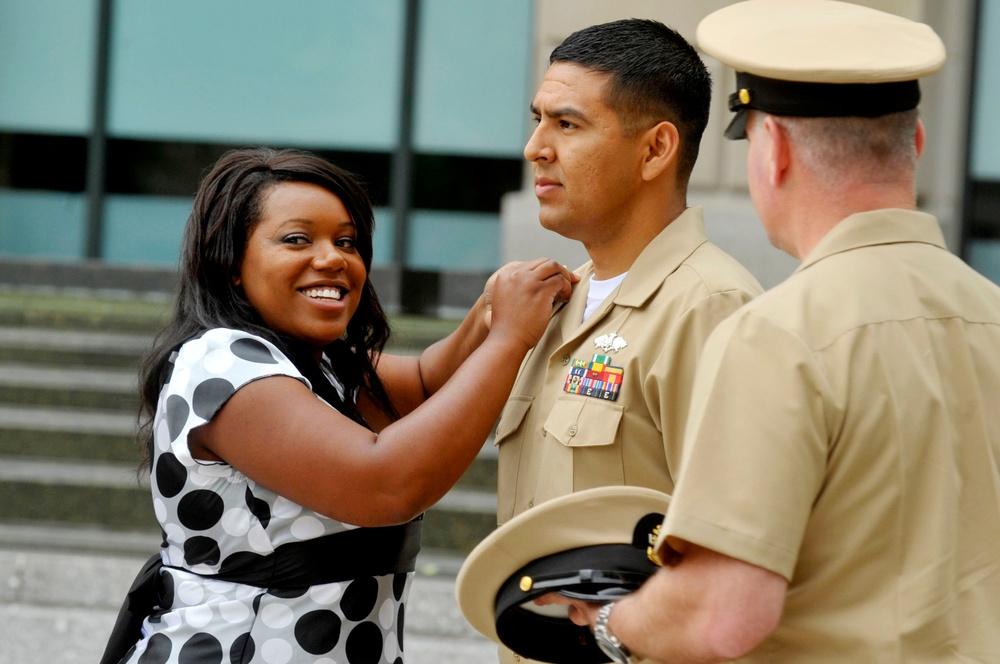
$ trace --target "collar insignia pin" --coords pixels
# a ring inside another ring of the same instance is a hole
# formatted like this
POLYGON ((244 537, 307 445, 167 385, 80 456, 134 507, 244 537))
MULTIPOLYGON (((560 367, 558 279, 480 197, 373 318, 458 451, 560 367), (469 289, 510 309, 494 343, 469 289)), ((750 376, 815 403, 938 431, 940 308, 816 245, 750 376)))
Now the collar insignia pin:
POLYGON ((622 337, 618 336, 614 331, 610 333, 601 335, 594 339, 595 347, 599 348, 606 352, 616 352, 626 347, 629 343, 622 337))

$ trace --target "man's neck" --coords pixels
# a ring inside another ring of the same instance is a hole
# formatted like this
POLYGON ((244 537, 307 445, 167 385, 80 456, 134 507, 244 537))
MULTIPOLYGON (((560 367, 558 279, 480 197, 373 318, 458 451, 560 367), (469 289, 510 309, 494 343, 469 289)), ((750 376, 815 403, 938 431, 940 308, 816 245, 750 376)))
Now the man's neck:
POLYGON ((802 201, 791 213, 790 219, 795 237, 785 251, 802 261, 829 232, 844 219, 852 215, 875 210, 895 208, 912 210, 916 208, 914 187, 907 182, 893 183, 860 184, 838 191, 819 194, 802 201))
POLYGON ((651 241, 687 209, 685 201, 680 198, 665 215, 660 207, 657 214, 634 215, 631 222, 626 221, 618 226, 618 230, 598 245, 585 246, 593 263, 594 269, 594 278, 601 280, 609 279, 628 271, 634 262, 651 241))

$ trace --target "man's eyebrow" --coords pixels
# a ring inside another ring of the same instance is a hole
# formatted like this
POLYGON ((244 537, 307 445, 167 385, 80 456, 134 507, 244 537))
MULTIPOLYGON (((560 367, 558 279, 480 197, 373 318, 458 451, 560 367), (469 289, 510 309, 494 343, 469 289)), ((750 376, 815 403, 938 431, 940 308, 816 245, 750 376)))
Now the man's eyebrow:
MULTIPOLYGON (((546 113, 549 117, 560 118, 571 118, 583 121, 586 121, 588 118, 583 112, 576 108, 571 106, 565 106, 563 107, 556 107, 548 110, 546 113)), ((530 110, 533 115, 540 116, 542 114, 534 104, 530 104, 530 110)))

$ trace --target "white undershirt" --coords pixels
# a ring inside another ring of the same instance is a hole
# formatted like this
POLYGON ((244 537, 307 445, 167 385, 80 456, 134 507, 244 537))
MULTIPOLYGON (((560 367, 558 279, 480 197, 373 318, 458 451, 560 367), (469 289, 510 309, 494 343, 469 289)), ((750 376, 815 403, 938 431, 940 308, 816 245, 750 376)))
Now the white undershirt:
POLYGON ((598 280, 591 278, 587 298, 587 302, 583 318, 584 322, 600 305, 611 293, 617 289, 628 273, 626 272, 605 280, 598 280))

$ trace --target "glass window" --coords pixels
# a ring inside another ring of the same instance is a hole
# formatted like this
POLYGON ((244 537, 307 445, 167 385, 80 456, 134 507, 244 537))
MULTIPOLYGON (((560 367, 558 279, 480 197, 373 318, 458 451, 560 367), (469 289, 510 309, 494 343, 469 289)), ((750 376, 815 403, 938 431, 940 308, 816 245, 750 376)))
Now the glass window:
POLYGON ((194 198, 178 198, 158 196, 137 196, 116 194, 108 196, 104 202, 104 227, 102 255, 105 260, 110 262, 153 265, 164 267, 177 267, 184 226, 191 211, 194 198))
POLYGON ((529 0, 424 0, 421 4, 417 61, 414 137, 415 148, 422 152, 521 158, 526 137, 531 64, 533 3, 529 0))
POLYGON ((968 176, 963 223, 963 256, 975 269, 1000 284, 1000 133, 995 129, 997 109, 1000 104, 1000 21, 1000 0, 981 0, 978 4, 978 14, 976 22, 975 79, 971 87, 972 114, 969 139, 968 176))
POLYGON ((89 132, 92 115, 92 101, 93 69, 95 56, 97 11, 96 0, 30 0, 0 0, 0 124, 0 128, 9 131, 80 134, 89 132))
POLYGON ((412 226, 406 260, 406 266, 420 270, 490 272, 498 266, 500 258, 499 215, 486 213, 446 211, 418 211, 412 213, 410 222, 412 226))
POLYGON ((30 256, 68 260, 79 260, 83 254, 86 199, 81 193, 0 190, 0 254, 10 256, 30 256))
POLYGON ((117 137, 142 138, 384 150, 393 149, 397 134, 404 6, 402 0, 355 2, 351 0, 298 0, 293 3, 247 3, 242 0, 131 0, 115 2, 112 33, 109 132, 117 137))
POLYGON ((972 123, 970 176, 974 179, 1000 181, 1000 131, 997 131, 996 122, 1000 105, 1000 33, 1000 0, 982 0, 980 4, 978 26, 976 79, 973 86, 973 116, 972 123))

